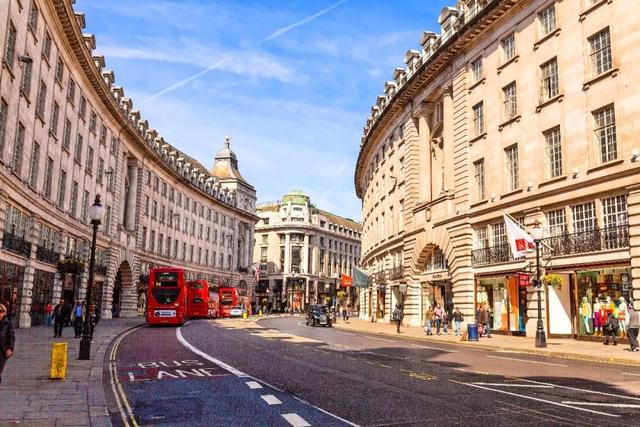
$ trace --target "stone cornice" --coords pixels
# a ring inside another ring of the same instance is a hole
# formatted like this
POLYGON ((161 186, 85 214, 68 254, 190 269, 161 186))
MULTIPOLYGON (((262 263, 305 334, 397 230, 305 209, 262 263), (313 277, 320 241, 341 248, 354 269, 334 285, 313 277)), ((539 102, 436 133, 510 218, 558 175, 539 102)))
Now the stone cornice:
POLYGON ((354 183, 357 196, 362 199, 363 195, 360 183, 366 169, 365 162, 377 139, 385 132, 387 128, 399 115, 407 104, 411 104, 416 96, 429 84, 461 53, 490 25, 509 11, 511 7, 519 3, 523 3, 523 0, 491 0, 488 4, 440 45, 429 57, 425 58, 415 72, 407 77, 407 81, 398 86, 393 96, 386 103, 386 107, 375 116, 368 126, 362 141, 354 176, 354 183))

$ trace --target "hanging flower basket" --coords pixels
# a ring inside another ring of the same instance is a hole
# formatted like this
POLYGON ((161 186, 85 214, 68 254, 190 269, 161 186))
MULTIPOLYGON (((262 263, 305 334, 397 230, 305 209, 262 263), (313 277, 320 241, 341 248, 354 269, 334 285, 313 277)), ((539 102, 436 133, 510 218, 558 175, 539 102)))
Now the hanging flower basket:
POLYGON ((76 274, 84 272, 85 265, 84 261, 77 258, 65 258, 58 261, 57 266, 58 270, 60 274, 76 274))
POLYGON ((341 300, 345 298, 346 297, 346 293, 345 292, 341 290, 336 293, 337 298, 341 300))
POLYGON ((562 286, 562 279, 559 275, 555 274, 551 273, 553 274, 547 274, 542 277, 542 283, 547 286, 553 288, 557 290, 560 290, 562 286))

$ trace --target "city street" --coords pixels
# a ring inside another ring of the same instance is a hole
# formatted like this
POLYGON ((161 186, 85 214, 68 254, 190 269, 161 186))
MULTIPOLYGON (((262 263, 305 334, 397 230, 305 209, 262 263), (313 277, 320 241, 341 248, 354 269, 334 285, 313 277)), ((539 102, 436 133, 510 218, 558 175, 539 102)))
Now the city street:
POLYGON ((481 425, 546 424, 597 425, 632 422, 640 411, 640 368, 559 359, 509 352, 498 352, 409 339, 376 336, 333 328, 308 328, 300 316, 251 321, 231 320, 193 321, 180 328, 138 328, 127 333, 114 342, 109 356, 115 361, 107 367, 112 384, 104 384, 114 425, 233 425, 390 425, 465 424, 470 422, 481 425))

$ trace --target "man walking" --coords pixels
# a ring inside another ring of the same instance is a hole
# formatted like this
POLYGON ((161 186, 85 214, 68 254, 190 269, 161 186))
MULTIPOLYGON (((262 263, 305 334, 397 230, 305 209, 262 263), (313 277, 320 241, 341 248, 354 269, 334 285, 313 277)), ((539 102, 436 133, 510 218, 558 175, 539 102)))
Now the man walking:
POLYGON ((399 335, 400 331, 400 328, 403 317, 403 311, 400 304, 398 303, 393 313, 393 319, 396 323, 397 327, 397 332, 399 335))
POLYGON ((442 325, 443 317, 443 310, 440 305, 441 304, 437 304, 436 308, 434 310, 435 321, 436 323, 437 335, 441 335, 440 329, 442 325))
POLYGON ((640 329, 640 313, 634 310, 633 304, 629 303, 627 307, 627 314, 625 319, 627 330, 628 337, 632 353, 633 352, 640 351, 639 347, 638 336, 640 329))
POLYGON ((455 336, 459 336, 460 334, 461 324, 464 319, 464 317, 458 307, 455 307, 454 310, 453 314, 454 328, 454 332, 455 336))
POLYGON ((54 338, 61 337, 64 325, 68 320, 71 313, 71 309, 70 304, 66 303, 64 299, 60 299, 60 301, 55 307, 53 312, 54 328, 54 338))
POLYGON ((83 306, 80 300, 77 300, 73 312, 73 325, 75 334, 75 338, 79 338, 82 334, 83 320, 83 306))
POLYGON ((13 354, 15 342, 15 332, 12 323, 6 318, 7 310, 3 304, 0 304, 0 384, 2 380, 2 373, 6 362, 13 354))

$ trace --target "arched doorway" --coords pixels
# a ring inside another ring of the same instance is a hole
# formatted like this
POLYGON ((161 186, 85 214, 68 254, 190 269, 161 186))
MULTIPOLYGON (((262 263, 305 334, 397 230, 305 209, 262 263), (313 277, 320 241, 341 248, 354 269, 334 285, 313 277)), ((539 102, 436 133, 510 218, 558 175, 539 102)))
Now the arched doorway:
POLYGON ((137 283, 134 283, 132 268, 130 262, 125 260, 120 264, 114 281, 111 305, 112 317, 134 317, 138 315, 137 308, 138 302, 137 283))

